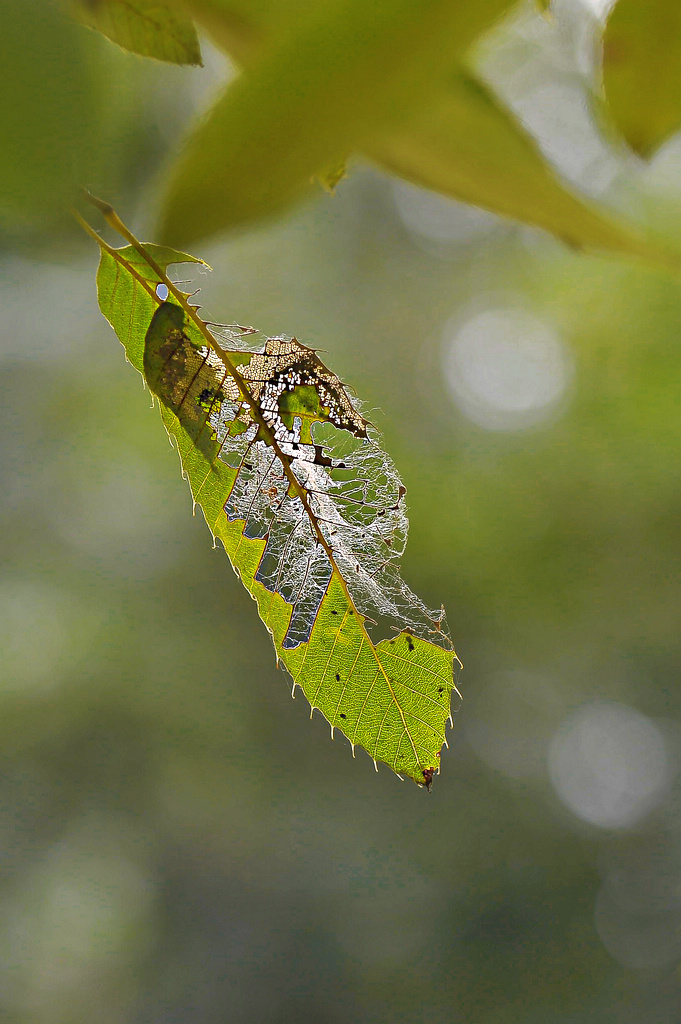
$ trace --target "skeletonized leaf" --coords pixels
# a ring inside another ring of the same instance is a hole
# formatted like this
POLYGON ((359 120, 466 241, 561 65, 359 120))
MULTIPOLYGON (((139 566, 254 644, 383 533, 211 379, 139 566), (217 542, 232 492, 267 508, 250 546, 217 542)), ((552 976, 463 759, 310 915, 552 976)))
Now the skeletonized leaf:
POLYGON ((295 34, 287 35, 261 59, 254 59, 226 91, 188 141, 172 172, 161 221, 160 238, 188 242, 275 212, 309 188, 311 179, 320 175, 340 157, 358 150, 379 124, 407 110, 417 111, 424 98, 446 82, 450 69, 472 41, 511 6, 511 0, 476 0, 475 4, 436 0, 393 0, 371 3, 364 0, 331 0, 321 5, 310 5, 308 18, 295 34))
POLYGON ((267 339, 259 347, 248 347, 238 331, 223 329, 219 341, 164 273, 169 262, 194 258, 149 244, 115 250, 100 241, 103 250, 97 279, 100 306, 121 340, 130 359, 159 400, 163 421, 176 446, 196 504, 200 505, 213 535, 222 542, 238 575, 257 603, 259 614, 273 639, 278 658, 315 708, 351 741, 398 772, 428 787, 436 770, 450 712, 455 656, 442 611, 430 611, 402 581, 399 565, 408 530, 402 483, 373 426, 365 420, 355 399, 313 351, 287 335, 267 339), (165 301, 156 295, 158 282, 170 289, 165 301))
POLYGON ((543 156, 534 141, 509 111, 471 74, 462 71, 450 78, 447 90, 439 93, 436 99, 402 124, 380 132, 367 144, 367 153, 382 165, 417 184, 444 192, 456 198, 545 229, 574 246, 636 254, 658 259, 663 255, 632 227, 617 220, 568 189, 543 156))
POLYGON ((98 31, 123 48, 138 54, 181 65, 202 65, 199 41, 192 19, 178 12, 175 5, 166 3, 161 0, 69 0, 74 17, 83 24, 98 31))
POLYGON ((673 133, 681 127, 681 5, 675 0, 618 0, 607 21, 604 36, 603 61, 603 84, 611 115, 617 127, 631 147, 642 156, 648 156, 673 133))

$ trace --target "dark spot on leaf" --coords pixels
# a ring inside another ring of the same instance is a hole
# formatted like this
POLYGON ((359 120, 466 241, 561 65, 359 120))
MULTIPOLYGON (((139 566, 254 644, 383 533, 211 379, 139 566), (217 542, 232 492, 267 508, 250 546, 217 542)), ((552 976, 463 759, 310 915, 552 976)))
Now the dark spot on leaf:
POLYGON ((333 610, 332 609, 331 614, 336 615, 339 613, 335 610, 333 610))
POLYGON ((336 680, 339 681, 340 681, 340 676, 337 672, 336 674, 336 680))
POLYGON ((422 773, 424 780, 424 784, 429 791, 432 784, 433 777, 435 770, 434 768, 425 768, 422 773))
POLYGON ((442 693, 443 691, 443 687, 439 687, 441 688, 438 688, 438 693, 442 693))
POLYGON ((410 636, 407 636, 407 641, 409 652, 413 652, 415 648, 412 640, 410 636))
POLYGON ((346 719, 346 715, 342 713, 340 715, 341 720, 342 719, 346 719))

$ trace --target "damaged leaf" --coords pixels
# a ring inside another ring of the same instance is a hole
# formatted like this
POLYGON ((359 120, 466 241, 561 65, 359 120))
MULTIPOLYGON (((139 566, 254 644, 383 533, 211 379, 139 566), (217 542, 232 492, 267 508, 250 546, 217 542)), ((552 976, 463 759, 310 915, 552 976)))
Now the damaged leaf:
POLYGON ((442 610, 430 611, 402 580, 399 563, 409 531, 402 483, 373 426, 364 418, 358 402, 312 349, 285 335, 269 338, 255 347, 241 329, 210 329, 164 272, 170 263, 196 259, 169 249, 138 243, 105 204, 97 204, 131 245, 114 250, 90 230, 103 249, 98 276, 99 307, 115 329, 130 359, 158 399, 164 424, 179 453, 184 474, 215 538, 221 541, 239 577, 257 603, 259 613, 274 642, 277 657, 314 708, 351 741, 397 772, 429 787, 438 765, 448 719, 456 658, 442 610))

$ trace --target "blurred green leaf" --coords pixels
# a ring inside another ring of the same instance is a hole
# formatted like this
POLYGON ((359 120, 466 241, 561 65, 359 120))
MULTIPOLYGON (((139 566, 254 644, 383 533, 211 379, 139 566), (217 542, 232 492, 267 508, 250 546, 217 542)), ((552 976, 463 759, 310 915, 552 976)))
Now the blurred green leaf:
POLYGON ((417 184, 443 192, 461 200, 545 229, 574 246, 636 254, 655 258, 667 258, 635 230, 582 199, 562 183, 533 140, 508 110, 504 109, 485 87, 470 74, 462 72, 450 78, 447 89, 403 124, 378 133, 366 147, 368 153, 385 167, 417 184))
POLYGON ((451 4, 451 0, 405 0, 368 4, 363 0, 334 0, 314 8, 298 33, 285 39, 230 86, 188 142, 173 170, 162 216, 161 238, 187 241, 231 227, 276 211, 302 193, 313 177, 321 174, 343 154, 359 149, 378 124, 417 108, 445 80, 449 70, 470 43, 510 6, 509 0, 451 4))
POLYGON ((604 36, 603 57, 603 84, 611 115, 617 127, 631 147, 642 156, 649 156, 673 133, 681 127, 681 5, 675 0, 619 0, 607 20, 604 36))
POLYGON ((6 229, 29 227, 59 218, 78 184, 89 179, 97 167, 101 154, 102 124, 97 72, 88 54, 83 33, 53 3, 0 0, 0 65, 4 74, 0 99, 0 225, 6 229))
MULTIPOLYGON (((389 458, 379 447, 376 434, 356 409, 341 381, 322 364, 314 351, 287 337, 272 338, 261 349, 223 348, 164 273, 168 261, 192 258, 154 246, 113 249, 96 237, 103 250, 97 281, 101 309, 118 334, 128 357, 160 400, 162 419, 180 455, 183 472, 214 536, 220 539, 274 641, 277 656, 311 703, 330 723, 377 760, 429 787, 438 765, 451 703, 455 654, 444 625, 444 612, 431 613, 402 582, 398 561, 406 536, 405 491, 389 458), (365 623, 388 620, 395 631, 375 645, 365 623), (156 294, 159 282, 167 287, 168 301, 156 294), (326 426, 326 434, 311 429, 326 426)), ((133 239, 108 207, 98 203, 111 224, 133 239)))
MULTIPOLYGON (((247 66, 264 53, 280 45, 284 39, 294 36, 308 21, 320 4, 311 5, 308 0, 171 0, 191 13, 218 46, 227 52, 239 63, 247 66)), ((322 0, 323 5, 329 0, 322 0)))
POLYGON ((202 60, 197 33, 191 18, 183 15, 170 5, 156 0, 70 0, 70 7, 75 18, 88 27, 97 30, 124 49, 141 55, 176 64, 202 65, 202 60))
MULTIPOLYGON (((312 175, 326 185, 330 169, 342 166, 338 154, 361 149, 380 164, 411 181, 549 231, 575 247, 635 254, 664 264, 672 261, 661 245, 570 189, 559 177, 521 125, 462 64, 463 50, 494 18, 471 17, 466 4, 461 9, 469 21, 452 44, 418 29, 421 10, 401 20, 411 28, 407 38, 392 26, 397 42, 386 46, 392 20, 386 15, 372 34, 352 4, 342 6, 338 25, 333 29, 334 5, 327 5, 318 27, 283 34, 289 41, 270 58, 262 55, 269 50, 275 14, 266 2, 256 4, 250 20, 245 6, 222 0, 192 0, 192 10, 248 70, 223 96, 188 146, 172 176, 161 232, 167 238, 189 239, 271 213, 309 188, 312 175)), ((300 4, 293 2, 286 8, 296 18, 300 17, 300 4)))

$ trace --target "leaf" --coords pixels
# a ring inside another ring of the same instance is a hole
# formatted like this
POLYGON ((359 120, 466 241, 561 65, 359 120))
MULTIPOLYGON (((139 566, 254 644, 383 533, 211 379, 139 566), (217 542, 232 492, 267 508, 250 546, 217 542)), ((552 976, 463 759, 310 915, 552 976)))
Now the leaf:
POLYGON ((174 5, 157 0, 70 0, 71 11, 77 20, 88 27, 99 31, 109 39, 123 48, 137 54, 180 65, 202 65, 199 41, 192 19, 178 12, 174 5))
POLYGON ((567 188, 540 152, 535 142, 519 123, 472 74, 462 71, 450 78, 447 90, 402 124, 377 133, 366 148, 368 154, 385 167, 417 184, 443 192, 456 198, 545 229, 574 246, 636 254, 658 261, 671 259, 633 227, 602 211, 567 188))
POLYGON ((375 431, 337 376, 324 365, 313 350, 286 336, 269 338, 258 348, 247 347, 235 329, 223 329, 219 341, 164 273, 169 262, 195 259, 167 249, 137 243, 106 205, 100 204, 111 224, 122 230, 133 245, 116 250, 103 243, 98 279, 99 306, 116 331, 128 357, 160 401, 162 419, 179 452, 184 474, 213 534, 222 542, 238 575, 257 603, 260 616, 273 639, 277 656, 312 705, 352 742, 399 773, 429 787, 438 764, 449 716, 455 656, 442 612, 429 611, 402 581, 398 564, 409 529, 404 506, 405 490, 375 431), (167 300, 159 297, 156 287, 161 282, 168 290, 167 300))
POLYGON ((82 32, 54 3, 0 0, 0 64, 3 80, 0 98, 0 226, 2 231, 53 225, 63 216, 62 210, 71 202, 80 181, 99 177, 100 165, 107 150, 105 120, 98 70, 88 58, 82 32))
MULTIPOLYGON (((240 65, 249 66, 265 51, 280 45, 284 38, 295 35, 314 13, 319 5, 311 5, 308 0, 170 0, 192 15, 217 46, 223 49, 240 65)), ((326 5, 330 0, 322 0, 326 5)))
MULTIPOLYGON (((309 174, 327 182, 330 168, 341 165, 341 155, 360 150, 380 164, 407 179, 453 197, 542 228, 576 247, 638 255, 656 264, 677 266, 678 257, 634 226, 579 195, 561 180, 528 132, 463 63, 466 47, 491 19, 491 10, 477 11, 454 45, 427 63, 430 89, 423 82, 406 97, 397 90, 406 63, 395 49, 373 55, 372 68, 382 72, 383 81, 371 86, 371 104, 384 94, 390 97, 387 112, 377 104, 369 110, 361 74, 354 75, 353 58, 344 53, 340 34, 329 31, 327 41, 339 41, 336 55, 314 44, 319 63, 314 87, 303 111, 301 78, 315 63, 315 55, 303 49, 299 4, 290 0, 286 14, 299 33, 289 31, 283 57, 272 58, 270 27, 277 15, 263 1, 250 9, 238 0, 190 0, 193 13, 226 49, 247 68, 246 76, 224 95, 193 139, 171 184, 161 235, 195 238, 275 211, 309 185, 309 174), (341 117, 334 112, 333 77, 336 60, 343 60, 350 84, 339 78, 337 103, 349 105, 341 117), (367 126, 341 136, 342 116, 355 117, 367 116, 367 126), (318 106, 311 115, 309 108, 317 99, 318 106)), ((470 5, 461 4, 458 11, 470 13, 470 5)))
POLYGON ((603 51, 603 84, 612 119, 630 146, 642 156, 649 156, 673 133, 681 127, 681 5, 675 0, 619 0, 606 22, 603 51))
POLYGON ((183 243, 271 214, 304 193, 313 178, 320 175, 341 156, 359 149, 379 123, 404 110, 417 112, 425 96, 444 83, 451 67, 473 39, 511 6, 511 0, 479 0, 474 4, 453 3, 449 0, 388 0, 370 3, 363 0, 330 0, 322 5, 310 5, 308 17, 295 34, 286 35, 231 84, 189 140, 172 171, 161 220, 160 239, 178 239, 183 243))

